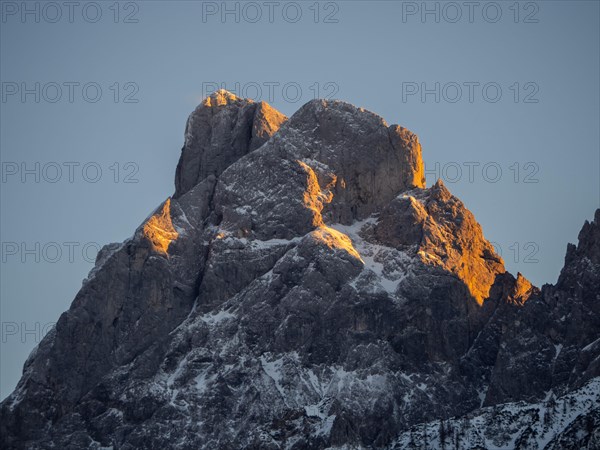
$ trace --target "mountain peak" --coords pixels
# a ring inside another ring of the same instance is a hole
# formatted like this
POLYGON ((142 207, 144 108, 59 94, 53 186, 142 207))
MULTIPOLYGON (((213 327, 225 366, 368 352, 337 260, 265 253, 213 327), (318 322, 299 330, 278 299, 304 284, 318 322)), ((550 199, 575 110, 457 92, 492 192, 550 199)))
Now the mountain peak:
POLYGON ((246 102, 254 102, 249 99, 242 99, 238 97, 234 94, 224 89, 219 89, 208 96, 203 100, 202 104, 207 107, 216 106, 221 106, 240 101, 242 100, 246 102))
POLYGON ((242 99, 225 90, 221 89, 208 96, 190 115, 186 124, 184 145, 177 168, 175 183, 176 189, 174 197, 179 197, 210 175, 218 176, 229 166, 243 156, 264 144, 280 127, 288 118, 264 102, 256 103, 249 99, 242 99))
MULTIPOLYGON (((466 424, 485 405, 509 400, 524 401, 566 391, 600 375, 599 249, 600 213, 581 230, 578 247, 570 246, 560 283, 540 292, 521 275, 510 276, 471 212, 440 181, 426 189, 420 142, 415 134, 368 111, 340 101, 314 100, 303 106, 289 119, 266 103, 249 101, 221 89, 208 97, 189 116, 175 179, 176 193, 157 208, 125 243, 105 245, 75 300, 27 360, 18 388, 0 406, 0 448, 195 448, 395 448, 395 439, 421 424, 461 416, 466 424)), ((540 417, 521 405, 510 420, 520 426, 476 429, 498 448, 509 448, 517 441, 531 449, 531 422, 540 425, 540 417)), ((578 445, 558 445, 567 448, 587 447, 597 414, 573 430, 578 445)), ((590 409, 588 396, 579 403, 562 407, 583 422, 590 409)), ((558 429, 545 422, 550 406, 542 416, 544 446, 558 429)))
POLYGON ((573 291, 580 291, 583 285, 591 286, 600 283, 600 208, 595 211, 594 220, 590 222, 586 220, 578 235, 578 245, 568 244, 565 259, 565 263, 558 280, 558 285, 566 289, 570 289, 573 291))

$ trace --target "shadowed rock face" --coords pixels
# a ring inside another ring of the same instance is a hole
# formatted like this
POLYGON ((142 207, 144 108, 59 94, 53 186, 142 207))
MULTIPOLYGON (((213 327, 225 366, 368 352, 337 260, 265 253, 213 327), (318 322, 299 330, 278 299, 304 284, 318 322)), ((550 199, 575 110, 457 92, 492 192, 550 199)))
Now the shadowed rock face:
MULTIPOLYGON (((325 448, 334 447, 407 448, 402 432, 419 423, 477 412, 482 405, 545 398, 549 389, 558 394, 581 388, 600 373, 598 216, 581 230, 579 247, 570 246, 558 285, 536 289, 521 274, 509 275, 469 210, 440 183, 426 189, 420 143, 414 134, 367 111, 339 101, 310 101, 288 120, 268 105, 238 98, 223 90, 208 97, 190 116, 176 176, 174 197, 163 202, 125 243, 106 245, 73 304, 26 362, 22 378, 14 393, 1 404, 1 448, 78 448, 153 449, 325 448)), ((584 444, 594 438, 583 419, 564 429, 563 441, 574 436, 584 444)), ((500 443, 505 435, 491 428, 500 443)))
POLYGON ((187 122, 185 133, 185 142, 177 168, 175 183, 176 189, 174 197, 179 197, 210 175, 217 176, 238 159, 261 146, 272 136, 287 119, 284 115, 280 113, 264 102, 255 103, 250 100, 239 98, 225 90, 220 90, 205 99, 190 116, 187 122))
POLYGON ((217 187, 215 198, 216 212, 223 217, 223 226, 235 233, 249 233, 261 239, 287 238, 304 235, 321 222, 350 224, 357 219, 364 219, 387 204, 401 192, 414 187, 424 187, 424 174, 420 146, 415 135, 397 126, 389 127, 379 116, 343 102, 315 100, 305 104, 263 147, 231 165, 223 174, 217 187))
POLYGON ((530 297, 520 312, 517 320, 506 325, 501 342, 501 351, 497 354, 498 361, 492 373, 491 383, 486 402, 493 403, 535 398, 537 392, 552 389, 557 393, 563 393, 570 388, 577 388, 600 373, 600 210, 596 210, 594 221, 585 223, 580 233, 578 245, 568 244, 564 267, 555 286, 547 285, 530 297))

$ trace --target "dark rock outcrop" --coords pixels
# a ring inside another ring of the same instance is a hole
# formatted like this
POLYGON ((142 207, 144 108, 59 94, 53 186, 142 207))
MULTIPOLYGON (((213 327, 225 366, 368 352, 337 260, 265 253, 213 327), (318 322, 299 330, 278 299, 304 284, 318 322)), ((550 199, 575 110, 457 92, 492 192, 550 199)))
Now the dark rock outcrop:
POLYGON ((579 245, 568 244, 564 267, 555 286, 545 285, 541 291, 532 295, 513 321, 505 325, 501 346, 493 372, 486 402, 492 404, 509 401, 538 399, 551 389, 556 393, 562 393, 571 388, 577 388, 599 374, 600 360, 600 210, 597 210, 592 224, 586 221, 579 235, 579 245))
POLYGON ((250 100, 239 98, 224 90, 219 90, 204 100, 189 117, 185 131, 185 141, 180 160, 177 167, 175 183, 176 189, 174 197, 179 197, 210 175, 218 176, 235 161, 265 143, 279 128, 288 119, 265 102, 254 103, 250 100))

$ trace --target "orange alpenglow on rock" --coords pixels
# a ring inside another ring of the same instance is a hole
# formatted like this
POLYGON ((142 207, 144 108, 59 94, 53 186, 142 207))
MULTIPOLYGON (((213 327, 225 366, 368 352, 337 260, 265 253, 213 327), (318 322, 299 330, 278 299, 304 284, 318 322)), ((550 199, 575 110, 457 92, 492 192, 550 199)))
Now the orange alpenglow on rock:
POLYGON ((416 244, 418 257, 424 264, 439 267, 457 276, 465 285, 478 304, 482 305, 498 275, 505 272, 502 258, 496 254, 492 244, 484 238, 482 230, 472 214, 459 199, 453 196, 446 188, 440 179, 436 184, 429 189, 409 191, 395 199, 379 218, 376 228, 376 235, 379 240, 395 247, 408 248, 416 244))
POLYGON ((360 255, 353 246, 351 239, 346 235, 336 230, 325 225, 322 216, 323 205, 330 202, 333 198, 333 194, 330 189, 334 186, 337 180, 336 175, 331 175, 325 190, 322 190, 316 173, 311 167, 302 161, 298 160, 296 161, 306 173, 307 177, 306 184, 307 184, 303 199, 304 206, 314 212, 313 221, 313 225, 318 228, 311 233, 315 240, 326 245, 329 249, 338 249, 343 250, 362 262, 363 261, 360 255))
POLYGON ((331 249, 339 249, 345 251, 357 259, 364 263, 360 255, 354 247, 351 240, 347 235, 327 226, 321 226, 311 233, 316 240, 324 244, 331 249))
POLYGON ((422 220, 423 236, 420 245, 420 255, 424 262, 440 266, 456 275, 463 281, 478 304, 482 305, 488 295, 497 275, 505 272, 504 264, 502 258, 497 255, 492 245, 484 238, 482 230, 472 214, 459 199, 451 194, 439 179, 431 189, 426 208, 420 208, 421 212, 427 214, 422 220))
POLYGON ((223 106, 233 102, 242 100, 234 94, 224 89, 221 89, 216 91, 211 95, 207 97, 203 100, 202 104, 207 107, 219 106, 223 106))
POLYGON ((314 212, 313 225, 317 227, 324 225, 322 214, 324 204, 330 203, 333 198, 332 187, 335 185, 336 179, 335 175, 331 176, 329 182, 326 186, 325 190, 322 189, 319 183, 318 177, 314 170, 308 165, 302 161, 298 160, 296 161, 305 172, 307 176, 306 183, 306 189, 303 196, 303 202, 306 208, 314 212))
POLYGON ((516 280, 509 298, 514 303, 519 305, 523 305, 527 300, 530 296, 532 292, 535 288, 530 281, 525 278, 520 272, 518 272, 516 280))
POLYGON ((170 209, 171 200, 169 197, 164 203, 160 211, 151 216, 150 218, 143 227, 143 235, 151 242, 154 249, 163 254, 168 255, 168 247, 173 240, 177 239, 179 235, 174 228, 171 220, 170 209))

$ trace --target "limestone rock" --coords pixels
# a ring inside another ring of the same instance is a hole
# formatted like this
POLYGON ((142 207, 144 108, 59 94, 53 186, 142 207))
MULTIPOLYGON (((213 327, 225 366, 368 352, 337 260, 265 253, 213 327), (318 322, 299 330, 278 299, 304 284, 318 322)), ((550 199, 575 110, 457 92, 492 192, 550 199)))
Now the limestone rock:
POLYGON ((536 288, 521 275, 509 275, 470 211, 440 182, 426 189, 420 143, 413 133, 397 125, 388 126, 379 116, 344 102, 317 100, 305 104, 289 120, 266 104, 241 99, 223 90, 208 97, 190 116, 172 198, 165 200, 124 243, 106 245, 72 305, 26 361, 22 380, 0 407, 0 447, 10 449, 145 449, 414 448, 415 440, 435 448, 431 440, 449 446, 448 431, 476 419, 475 433, 468 425, 452 444, 467 449, 476 439, 481 448, 514 444, 519 448, 593 447, 598 440, 597 388, 600 378, 600 212, 580 233, 578 247, 570 245, 558 285, 536 288), (558 395, 559 410, 547 399, 558 395), (557 420, 552 427, 542 420, 557 420))
POLYGON ((250 100, 239 98, 223 89, 206 98, 190 116, 187 122, 185 133, 185 142, 177 168, 175 183, 176 188, 175 197, 179 197, 210 175, 219 176, 221 172, 238 159, 265 143, 279 128, 287 118, 264 102, 255 103, 250 100))

